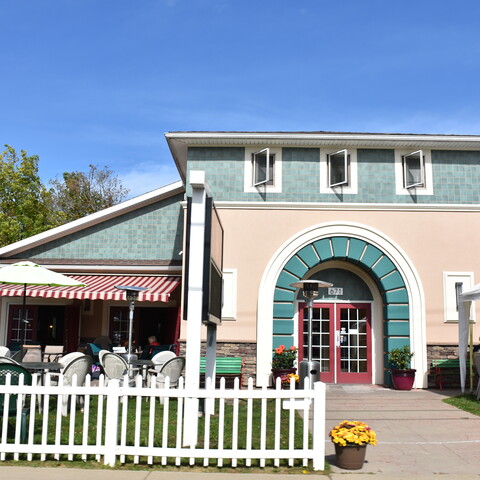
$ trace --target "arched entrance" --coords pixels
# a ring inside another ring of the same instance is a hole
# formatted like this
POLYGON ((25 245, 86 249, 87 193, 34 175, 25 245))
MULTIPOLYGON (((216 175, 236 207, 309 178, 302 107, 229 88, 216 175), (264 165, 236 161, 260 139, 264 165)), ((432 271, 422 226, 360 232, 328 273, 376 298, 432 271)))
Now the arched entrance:
MULTIPOLYGON (((259 292, 257 331, 258 339, 268 336, 272 339, 270 346, 266 342, 258 342, 257 353, 257 382, 260 386, 268 379, 271 350, 280 344, 289 345, 302 345, 298 324, 298 301, 295 290, 290 284, 302 278, 309 278, 337 262, 337 267, 341 264, 343 270, 355 272, 368 287, 372 296, 370 316, 371 337, 370 346, 372 371, 369 380, 364 376, 365 383, 383 383, 385 379, 386 353, 392 348, 409 343, 415 351, 415 367, 419 372, 417 386, 424 386, 426 378, 426 353, 423 291, 416 271, 404 252, 391 239, 367 226, 350 223, 338 224, 330 223, 314 226, 305 230, 285 243, 276 253, 268 265, 263 277, 259 292)), ((334 341, 336 332, 341 332, 342 326, 338 323, 328 341, 334 341)), ((357 315, 363 314, 362 307, 351 306, 358 310, 357 315)), ((341 316, 342 312, 333 311, 333 317, 341 316)), ((340 302, 350 300, 336 298, 340 302)))

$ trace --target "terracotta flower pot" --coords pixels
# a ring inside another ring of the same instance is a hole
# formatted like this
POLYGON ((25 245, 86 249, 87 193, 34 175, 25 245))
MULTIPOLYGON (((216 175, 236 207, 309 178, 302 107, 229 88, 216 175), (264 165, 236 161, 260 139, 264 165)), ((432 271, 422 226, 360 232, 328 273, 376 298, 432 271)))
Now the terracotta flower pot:
POLYGON ((403 370, 391 369, 391 373, 392 381, 394 388, 398 390, 411 390, 415 379, 415 375, 416 369, 411 369, 403 370))
POLYGON ((351 470, 357 470, 362 468, 365 460, 367 444, 359 445, 350 445, 342 446, 335 443, 336 464, 339 468, 351 470))

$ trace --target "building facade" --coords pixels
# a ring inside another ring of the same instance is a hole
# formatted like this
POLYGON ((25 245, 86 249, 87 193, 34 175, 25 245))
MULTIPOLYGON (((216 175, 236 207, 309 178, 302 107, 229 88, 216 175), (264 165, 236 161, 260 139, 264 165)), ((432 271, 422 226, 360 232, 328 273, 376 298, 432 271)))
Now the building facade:
MULTIPOLYGON (((416 387, 426 387, 430 360, 457 354, 458 338, 456 283, 465 290, 474 285, 480 262, 476 248, 480 225, 480 136, 331 133, 327 132, 174 132, 165 134, 182 181, 61 227, 0 249, 0 263, 28 259, 66 274, 90 276, 92 286, 99 275, 111 276, 110 286, 123 274, 132 285, 137 281, 153 278, 152 294, 161 278, 166 284, 167 297, 140 298, 136 308, 138 342, 151 333, 160 335, 162 343, 176 343, 183 349, 187 326, 181 321, 185 195, 190 195, 189 179, 191 171, 204 171, 224 230, 223 272, 224 278, 224 304, 217 339, 219 354, 245 356, 247 374, 255 374, 257 386, 269 385, 272 350, 279 345, 298 346, 300 360, 307 353, 307 310, 303 296, 291 284, 301 279, 321 279, 334 284, 330 289, 321 289, 313 307, 312 355, 321 365, 320 380, 337 383, 388 384, 388 350, 408 344, 414 353, 412 367, 417 369, 416 387)), ((29 290, 28 306, 37 308, 38 325, 30 331, 32 340, 47 341, 45 330, 56 324, 56 340, 72 346, 99 335, 120 336, 114 322, 126 313, 126 301, 110 296, 105 286, 87 294, 55 293, 43 287, 37 297, 34 289, 29 290)), ((6 343, 13 338, 21 299, 2 289, 0 328, 6 343)), ((471 311, 475 340, 480 334, 475 322, 477 312, 471 311)))
POLYGON ((413 367, 417 369, 416 387, 426 387, 429 362, 435 356, 455 354, 458 343, 455 283, 472 286, 480 263, 476 250, 479 227, 480 136, 400 135, 331 133, 277 133, 178 132, 165 135, 187 190, 191 170, 204 170, 224 227, 225 318, 218 334, 223 342, 253 342, 256 346, 257 385, 268 385, 272 349, 279 345, 298 346, 301 358, 306 350, 307 332, 305 300, 290 284, 306 278, 330 281, 336 288, 323 290, 314 303, 312 345, 313 359, 321 362, 321 380, 339 383, 388 383, 388 350, 408 344, 414 352, 413 367))

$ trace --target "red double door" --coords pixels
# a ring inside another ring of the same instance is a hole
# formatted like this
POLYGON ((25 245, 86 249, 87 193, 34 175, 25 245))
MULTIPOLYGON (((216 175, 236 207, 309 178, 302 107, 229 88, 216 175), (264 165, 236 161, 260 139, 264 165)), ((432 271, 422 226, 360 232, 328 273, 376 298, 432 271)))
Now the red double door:
MULTIPOLYGON (((339 303, 320 304, 314 303, 312 315, 312 360, 320 362, 320 380, 327 383, 372 383, 371 313, 370 304, 356 303, 349 304, 339 303)), ((301 305, 299 315, 299 338, 303 340, 303 345, 299 349, 299 360, 307 358, 308 346, 308 309, 305 305, 301 305)))

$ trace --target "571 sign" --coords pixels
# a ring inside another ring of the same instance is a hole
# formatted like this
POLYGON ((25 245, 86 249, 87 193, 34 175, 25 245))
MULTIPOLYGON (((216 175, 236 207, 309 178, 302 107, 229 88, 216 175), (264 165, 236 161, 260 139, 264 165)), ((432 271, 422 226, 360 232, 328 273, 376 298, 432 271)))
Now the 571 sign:
POLYGON ((328 295, 336 296, 343 295, 343 287, 329 287, 328 290, 328 295))

